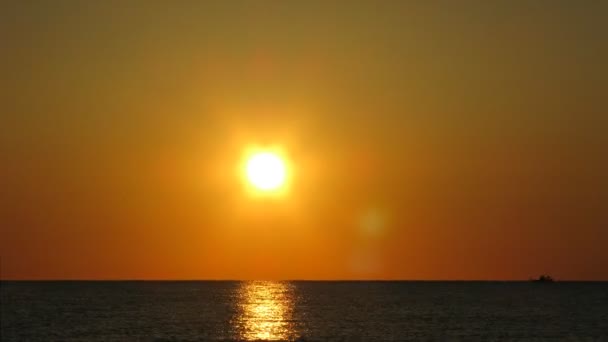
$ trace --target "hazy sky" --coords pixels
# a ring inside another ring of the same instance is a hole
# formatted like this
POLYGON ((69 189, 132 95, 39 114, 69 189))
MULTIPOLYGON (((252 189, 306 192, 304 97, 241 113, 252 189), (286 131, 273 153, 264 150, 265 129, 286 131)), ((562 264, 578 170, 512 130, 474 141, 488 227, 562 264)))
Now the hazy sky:
POLYGON ((309 279, 378 278, 405 279, 523 279, 547 272, 560 279, 608 279, 608 1, 143 1, 3 1, 0 6, 0 244, 1 278, 117 278, 309 279), (279 199, 248 197, 235 170, 247 145, 281 146, 289 156, 294 174, 289 194, 279 199))

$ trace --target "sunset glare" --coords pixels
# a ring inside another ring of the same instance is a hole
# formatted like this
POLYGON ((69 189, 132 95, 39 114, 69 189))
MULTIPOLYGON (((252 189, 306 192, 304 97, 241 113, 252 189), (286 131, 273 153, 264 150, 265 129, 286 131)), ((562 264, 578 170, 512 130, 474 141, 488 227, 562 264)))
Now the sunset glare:
POLYGON ((608 0, 398 0, 302 1, 148 0, 142 1, 0 0, 0 341, 608 341, 608 0))
POLYGON ((122 279, 342 280, 526 280, 544 273, 561 280, 608 280, 608 62, 608 1, 174 1, 6 1, 0 7, 0 262, 0 280, 122 279))
POLYGON ((252 185, 257 189, 263 191, 270 191, 278 189, 284 184, 286 176, 285 164, 278 155, 268 152, 261 152, 253 155, 248 159, 246 167, 246 175, 249 182, 252 185))

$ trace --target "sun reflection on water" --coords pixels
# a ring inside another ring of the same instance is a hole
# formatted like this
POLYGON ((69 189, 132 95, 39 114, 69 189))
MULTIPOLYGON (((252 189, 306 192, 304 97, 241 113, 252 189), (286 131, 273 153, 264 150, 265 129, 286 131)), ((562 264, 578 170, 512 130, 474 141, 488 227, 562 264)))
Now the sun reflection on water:
POLYGON ((292 340, 298 337, 292 318, 294 295, 292 285, 284 282, 268 282, 256 281, 242 283, 239 292, 239 312, 235 324, 240 336, 239 338, 243 340, 292 340))

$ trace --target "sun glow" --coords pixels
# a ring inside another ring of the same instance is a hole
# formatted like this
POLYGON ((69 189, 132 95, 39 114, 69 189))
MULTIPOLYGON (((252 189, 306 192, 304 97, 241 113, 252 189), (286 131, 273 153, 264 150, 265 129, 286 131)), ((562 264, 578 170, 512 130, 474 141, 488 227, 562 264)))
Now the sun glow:
POLYGON ((255 189, 262 192, 275 192, 281 189, 285 185, 287 177, 287 168, 284 159, 277 153, 266 151, 252 153, 246 160, 245 167, 245 176, 248 183, 255 189))

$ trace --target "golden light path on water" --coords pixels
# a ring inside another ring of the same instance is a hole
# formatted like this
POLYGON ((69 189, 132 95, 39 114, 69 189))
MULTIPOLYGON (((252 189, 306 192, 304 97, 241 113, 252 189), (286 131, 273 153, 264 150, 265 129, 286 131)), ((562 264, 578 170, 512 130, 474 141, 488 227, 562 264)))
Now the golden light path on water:
POLYGON ((292 287, 289 283, 281 282, 254 281, 242 283, 239 292, 239 314, 235 323, 238 327, 241 340, 293 340, 298 334, 292 319, 294 302, 294 292, 292 287))

